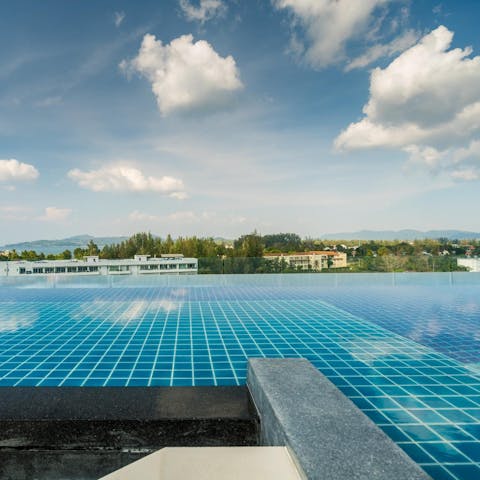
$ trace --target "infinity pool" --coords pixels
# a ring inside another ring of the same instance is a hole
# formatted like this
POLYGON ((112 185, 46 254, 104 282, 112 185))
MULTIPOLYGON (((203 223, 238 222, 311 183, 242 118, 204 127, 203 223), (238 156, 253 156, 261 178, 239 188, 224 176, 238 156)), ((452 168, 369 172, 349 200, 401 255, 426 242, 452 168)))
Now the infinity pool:
POLYGON ((318 368, 435 479, 480 479, 480 277, 474 274, 306 275, 203 276, 136 279, 97 279, 34 280, 0 285, 0 386, 133 386, 240 385, 245 383, 247 357, 305 357, 318 368))

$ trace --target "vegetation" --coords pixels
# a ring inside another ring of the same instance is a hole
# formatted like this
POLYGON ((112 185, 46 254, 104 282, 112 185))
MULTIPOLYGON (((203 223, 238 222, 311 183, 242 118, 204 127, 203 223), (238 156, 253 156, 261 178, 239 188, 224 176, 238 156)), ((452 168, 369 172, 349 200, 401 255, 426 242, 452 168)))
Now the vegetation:
MULTIPOLYGON (((456 256, 480 256, 480 241, 450 241, 446 238, 418 240, 412 242, 400 241, 371 241, 362 243, 351 241, 326 242, 308 238, 304 239, 293 233, 283 233, 263 235, 255 231, 249 234, 242 235, 231 243, 215 241, 213 238, 181 237, 174 239, 169 235, 164 239, 148 233, 138 233, 127 239, 117 243, 105 245, 101 250, 91 239, 85 248, 74 248, 73 257, 79 259, 89 255, 97 255, 105 259, 118 259, 131 258, 137 254, 159 256, 163 254, 176 253, 199 259, 199 273, 285 273, 298 271, 289 267, 282 258, 268 259, 264 258, 264 253, 288 253, 315 250, 332 250, 347 253, 348 267, 337 271, 361 272, 424 271, 443 271, 464 270, 456 264, 456 256)), ((32 250, 25 250, 19 253, 14 250, 5 254, 0 252, 0 260, 23 260, 68 259, 72 258, 72 252, 68 249, 57 255, 38 253, 32 250)))

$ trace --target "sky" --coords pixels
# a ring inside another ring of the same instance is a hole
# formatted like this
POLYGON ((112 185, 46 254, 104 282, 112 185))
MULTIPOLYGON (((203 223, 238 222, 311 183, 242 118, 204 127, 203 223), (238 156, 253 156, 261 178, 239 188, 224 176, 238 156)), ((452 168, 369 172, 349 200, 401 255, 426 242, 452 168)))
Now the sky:
POLYGON ((477 27, 480 7, 478 0, 138 0, 114 0, 70 2, 52 0, 4 2, 0 11, 0 245, 19 241, 62 238, 80 234, 107 236, 147 231, 159 234, 235 237, 255 230, 263 234, 288 231, 313 238, 328 233, 366 229, 447 229, 480 230, 478 216, 480 173, 480 38, 477 27))

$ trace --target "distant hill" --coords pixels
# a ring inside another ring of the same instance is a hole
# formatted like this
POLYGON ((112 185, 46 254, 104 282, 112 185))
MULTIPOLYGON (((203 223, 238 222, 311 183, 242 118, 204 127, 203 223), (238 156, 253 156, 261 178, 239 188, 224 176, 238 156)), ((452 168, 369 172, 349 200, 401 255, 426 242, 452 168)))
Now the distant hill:
POLYGON ((90 240, 97 244, 100 249, 105 245, 114 243, 118 243, 124 240, 128 239, 128 237, 118 236, 120 237, 96 237, 88 235, 80 235, 58 240, 39 240, 28 242, 24 242, 0 246, 0 250, 12 250, 14 249, 20 252, 24 250, 33 250, 38 253, 51 254, 55 254, 60 253, 67 249, 73 251, 76 247, 85 248, 90 240))
POLYGON ((424 231, 404 229, 406 230, 392 231, 388 230, 382 231, 364 230, 353 232, 345 232, 326 234, 321 236, 320 238, 326 240, 386 240, 388 241, 399 240, 433 239, 444 238, 451 240, 461 240, 480 239, 480 232, 473 232, 457 230, 436 230, 424 231))

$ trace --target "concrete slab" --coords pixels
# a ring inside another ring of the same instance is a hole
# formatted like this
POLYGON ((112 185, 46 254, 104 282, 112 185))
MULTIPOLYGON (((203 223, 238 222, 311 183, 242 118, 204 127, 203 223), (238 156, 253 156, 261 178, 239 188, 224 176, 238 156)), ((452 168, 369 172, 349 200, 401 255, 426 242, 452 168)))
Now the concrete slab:
POLYGON ((303 359, 250 359, 248 369, 247 384, 260 417, 260 445, 283 445, 288 447, 308 479, 337 480, 353 479, 360 480, 426 480, 431 478, 414 462, 336 387, 309 362, 303 359))
POLYGON ((283 447, 223 447, 171 448, 167 447, 104 477, 100 480, 238 480, 242 479, 255 480, 301 480, 301 477, 287 449, 283 447))

